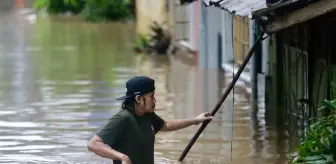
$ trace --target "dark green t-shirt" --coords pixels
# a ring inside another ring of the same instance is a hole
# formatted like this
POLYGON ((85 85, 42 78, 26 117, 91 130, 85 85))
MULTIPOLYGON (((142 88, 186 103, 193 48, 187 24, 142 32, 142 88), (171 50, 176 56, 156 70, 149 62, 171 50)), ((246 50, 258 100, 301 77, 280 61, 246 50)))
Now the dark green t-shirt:
MULTIPOLYGON (((154 148, 155 134, 161 129, 164 124, 164 120, 155 113, 146 114, 143 116, 137 116, 129 109, 123 108, 111 118, 110 118, 106 124, 97 134, 104 142, 106 144, 117 151, 127 155, 131 160, 133 164, 154 164, 154 148)), ((122 162, 113 160, 113 164, 119 164, 122 162)))

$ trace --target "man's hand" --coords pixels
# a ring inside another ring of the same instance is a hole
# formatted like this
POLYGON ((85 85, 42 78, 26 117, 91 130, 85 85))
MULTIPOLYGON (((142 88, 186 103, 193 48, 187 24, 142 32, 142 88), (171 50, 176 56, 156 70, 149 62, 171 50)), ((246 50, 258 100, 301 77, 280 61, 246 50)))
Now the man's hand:
POLYGON ((209 121, 213 119, 213 116, 210 115, 212 114, 208 112, 204 112, 206 113, 203 113, 197 116, 196 119, 197 120, 196 124, 197 126, 200 122, 201 123, 205 121, 208 121, 209 119, 209 121))
POLYGON ((125 155, 122 156, 124 157, 121 157, 122 164, 132 164, 132 163, 129 157, 125 155))

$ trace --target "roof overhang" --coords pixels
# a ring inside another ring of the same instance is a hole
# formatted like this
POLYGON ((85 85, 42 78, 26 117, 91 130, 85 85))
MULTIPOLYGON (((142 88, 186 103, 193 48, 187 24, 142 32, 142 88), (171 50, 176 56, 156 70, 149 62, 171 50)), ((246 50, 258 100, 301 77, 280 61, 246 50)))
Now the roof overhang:
POLYGON ((223 9, 221 10, 225 10, 233 14, 238 15, 243 17, 247 17, 252 18, 252 12, 261 9, 266 8, 266 0, 203 0, 203 2, 207 7, 209 6, 213 6, 223 9))
POLYGON ((267 33, 273 33, 297 24, 299 24, 309 20, 328 13, 336 10, 336 0, 326 0, 305 1, 301 1, 291 2, 286 2, 280 5, 273 8, 269 8, 263 9, 257 11, 253 11, 252 18, 258 20, 263 26, 263 30, 267 33))
MULTIPOLYGON (((250 19, 254 19, 262 26, 264 33, 273 33, 297 24, 299 24, 322 15, 332 12, 336 10, 336 0, 288 0, 271 7, 267 7, 266 0, 203 0, 203 4, 208 7, 209 6, 214 6, 220 8, 229 12, 236 15, 249 17, 250 19)), ((181 0, 191 3, 198 0, 181 0)))

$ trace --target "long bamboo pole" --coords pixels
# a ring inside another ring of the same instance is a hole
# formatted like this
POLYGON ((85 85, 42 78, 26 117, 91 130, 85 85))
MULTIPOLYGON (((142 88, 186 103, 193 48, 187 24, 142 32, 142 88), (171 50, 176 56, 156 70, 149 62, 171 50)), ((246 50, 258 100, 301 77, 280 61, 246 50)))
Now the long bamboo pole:
MULTIPOLYGON (((212 109, 211 116, 214 116, 233 88, 247 64, 250 59, 254 53, 257 47, 262 41, 264 38, 263 37, 264 33, 261 33, 261 34, 252 47, 248 53, 239 69, 235 75, 233 79, 227 88, 222 97, 218 102, 213 110, 212 109)), ((205 121, 195 134, 182 153, 179 159, 179 161, 183 161, 185 157, 189 151, 200 135, 206 127, 210 121, 205 121)))

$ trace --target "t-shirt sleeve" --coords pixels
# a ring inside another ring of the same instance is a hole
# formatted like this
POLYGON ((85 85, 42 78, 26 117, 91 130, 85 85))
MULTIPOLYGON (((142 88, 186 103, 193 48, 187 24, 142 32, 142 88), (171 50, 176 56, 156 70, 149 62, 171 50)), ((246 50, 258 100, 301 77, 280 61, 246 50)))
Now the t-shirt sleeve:
POLYGON ((115 144, 120 137, 126 125, 126 118, 122 116, 117 114, 118 115, 115 115, 107 121, 107 122, 104 127, 99 130, 97 134, 103 141, 103 142, 111 147, 115 144))
POLYGON ((156 133, 163 127, 165 122, 164 119, 163 119, 155 113, 153 113, 152 118, 152 124, 154 129, 154 133, 156 133))

